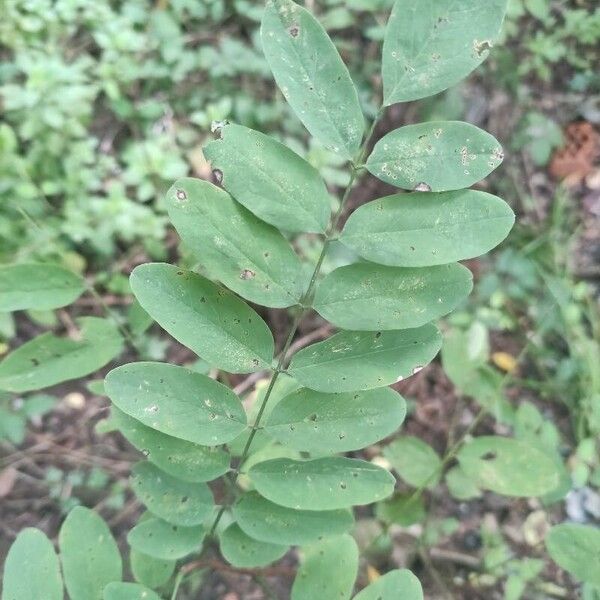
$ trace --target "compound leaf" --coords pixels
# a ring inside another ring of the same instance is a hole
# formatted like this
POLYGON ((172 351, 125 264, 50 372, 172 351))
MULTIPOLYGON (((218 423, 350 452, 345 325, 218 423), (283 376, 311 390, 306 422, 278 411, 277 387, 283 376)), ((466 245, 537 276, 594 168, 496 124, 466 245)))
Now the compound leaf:
POLYGON ((102 367, 122 352, 122 339, 115 325, 107 320, 94 317, 80 317, 76 322, 79 328, 80 340, 57 336, 49 332, 41 335, 17 348, 0 363, 0 389, 15 392, 22 392, 40 389, 87 375, 102 367))
POLYGON ((165 585, 170 579, 174 572, 176 566, 176 562, 171 560, 158 559, 131 548, 130 555, 130 567, 136 581, 150 588, 155 589, 165 585))
POLYGON ((404 569, 400 570, 393 570, 380 577, 354 597, 354 600, 423 600, 423 593, 421 585, 417 577, 409 570, 404 569))
POLYGON ((273 358, 274 344, 270 330, 257 313, 230 291, 193 272, 180 269, 172 264, 141 264, 132 273, 130 279, 131 287, 141 306, 169 333, 212 365, 233 373, 248 373, 268 368, 273 358))
POLYGON ((64 578, 69 597, 73 600, 102 600, 104 587, 109 583, 122 580, 122 559, 116 543, 108 527, 102 518, 92 510, 79 506, 70 511, 59 532, 59 542, 64 578))
POLYGON ((63 586, 58 558, 50 541, 43 532, 34 528, 26 528, 20 532, 11 546, 5 561, 4 570, 2 600, 30 600, 34 599, 63 600, 63 586))
POLYGON ((350 511, 346 510, 315 511, 309 510, 295 510, 272 503, 255 492, 250 492, 241 496, 233 508, 233 514, 239 526, 250 536, 255 539, 275 544, 292 545, 301 545, 316 541, 324 537, 342 534, 352 528, 354 520, 350 511))
POLYGON ((233 523, 224 530, 220 537, 220 549, 225 559, 234 566, 240 568, 250 568, 263 567, 276 561, 286 554, 288 546, 259 541, 249 536, 240 528, 238 524, 233 523))
POLYGON ((472 290, 472 275, 467 268, 459 264, 454 264, 424 268, 401 268, 362 263, 358 263, 335 269, 318 286, 313 307, 326 319, 341 328, 360 330, 393 330, 419 327, 452 311, 472 290))
POLYGON ((117 407, 130 416, 148 426, 168 435, 202 445, 215 446, 232 440, 246 428, 246 415, 239 399, 230 389, 206 376, 185 368, 164 363, 141 362, 125 365, 111 371, 105 379, 106 392, 117 407))
POLYGON ((167 193, 166 200, 170 218, 185 244, 192 250, 211 278, 216 279, 241 296, 252 302, 274 308, 284 308, 297 304, 303 294, 305 283, 301 263, 288 242, 278 230, 260 220, 237 202, 225 191, 205 181, 185 177, 177 181, 167 193))
POLYGON ((321 25, 308 11, 290 0, 269 0, 262 19, 261 36, 265 55, 278 85, 286 99, 310 133, 329 148, 349 160, 354 158, 360 146, 364 131, 364 119, 356 90, 348 71, 331 40, 321 25))
POLYGON ((541 496, 553 490, 559 483, 559 473, 552 456, 532 445, 520 440, 495 436, 483 436, 475 439, 462 447, 457 456, 460 465, 465 474, 472 479, 477 487, 508 496, 525 497, 541 496))
POLYGON ((104 590, 103 600, 161 600, 159 596, 150 589, 142 585, 136 583, 122 582, 113 582, 108 584, 104 590))
POLYGON ((137 551, 155 558, 165 560, 178 560, 197 550, 200 546, 206 534, 205 528, 201 526, 191 527, 183 527, 171 524, 161 519, 151 517, 141 521, 128 533, 127 540, 130 546, 137 551))
POLYGON ((398 393, 386 387, 373 390, 345 393, 327 394, 306 388, 302 388, 285 397, 273 409, 265 426, 265 432, 285 446, 312 453, 339 453, 364 448, 388 436, 400 427, 406 415, 406 403, 398 393))
POLYGON ((375 146, 366 164, 366 168, 374 175, 385 182, 404 189, 437 192, 466 188, 484 178, 496 168, 503 161, 503 151, 497 140, 490 134, 468 123, 455 121, 438 121, 406 126, 395 130, 384 136, 375 146))
POLYGON ((485 60, 494 41, 499 33, 506 10, 507 0, 491 0, 484 2, 477 0, 423 0, 417 3, 410 0, 397 0, 392 10, 385 34, 382 59, 385 106, 431 96, 448 88, 466 76, 485 60))
POLYGON ((418 328, 396 331, 342 331, 324 341, 304 348, 293 356, 288 372, 292 377, 307 387, 323 392, 348 392, 356 390, 365 390, 390 385, 417 372, 432 360, 441 347, 441 334, 434 325, 428 324, 418 328))
POLYGON ((409 484, 414 487, 429 485, 434 486, 439 479, 439 472, 441 461, 437 453, 427 444, 420 439, 412 436, 402 436, 384 448, 384 455, 401 477, 409 484))
POLYGON ((600 571, 599 567, 600 553, 600 530, 595 527, 572 523, 564 523, 552 527, 546 537, 546 547, 551 557, 559 566, 568 571, 579 580, 600 587, 600 571))
POLYGON ((20 310, 50 310, 70 304, 80 296, 86 288, 83 279, 69 270, 57 265, 32 263, 24 263, 0 267, 0 312, 4 312, 20 310))
POLYGON ((111 414, 111 423, 151 462, 165 472, 179 479, 190 482, 200 482, 211 481, 222 475, 229 470, 230 462, 229 455, 222 448, 202 446, 167 435, 149 427, 132 418, 113 406, 111 414))
POLYGON ((303 558, 292 588, 291 600, 313 600, 317 598, 347 600, 351 597, 358 570, 358 548, 355 541, 350 535, 343 535, 329 538, 303 548, 303 558))
POLYGON ((206 484, 185 482, 163 472, 150 462, 142 462, 135 465, 132 470, 132 487, 135 494, 147 507, 153 514, 170 523, 186 527, 196 526, 202 523, 212 514, 214 507, 214 499, 210 490, 206 484))
POLYGON ((413 193, 389 196, 363 205, 348 219, 340 239, 348 247, 352 249, 365 259, 388 266, 421 267, 446 264, 482 255, 498 245, 508 234, 514 222, 514 214, 509 206, 500 198, 484 192, 468 190, 440 193, 413 193))
POLYGON ((248 473, 258 492, 267 499, 282 506, 294 509, 319 511, 346 508, 351 506, 368 504, 385 498, 393 492, 395 480, 389 472, 382 468, 365 461, 341 457, 327 457, 312 460, 300 461, 289 459, 274 459, 254 465, 248 473))
POLYGON ((286 146, 259 132, 239 125, 227 124, 220 130, 221 138, 204 147, 204 154, 218 174, 222 186, 239 202, 261 219, 280 229, 292 232, 307 232, 324 233, 328 225, 331 208, 330 197, 324 182, 316 169, 286 146))

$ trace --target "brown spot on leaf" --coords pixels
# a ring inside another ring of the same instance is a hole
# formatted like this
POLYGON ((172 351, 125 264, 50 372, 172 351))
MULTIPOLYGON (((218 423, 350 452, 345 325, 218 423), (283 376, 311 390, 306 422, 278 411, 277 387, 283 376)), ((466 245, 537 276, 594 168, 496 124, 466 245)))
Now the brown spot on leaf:
POLYGON ((213 176, 217 184, 221 184, 223 180, 223 173, 222 171, 218 169, 214 169, 213 172, 213 176))
POLYGON ((254 278, 255 276, 255 272, 249 269, 244 269, 240 274, 240 279, 246 280, 250 280, 254 278))
POLYGON ((300 30, 299 26, 296 24, 292 24, 288 29, 289 34, 294 38, 298 37, 300 30))
POLYGON ((473 48, 477 56, 481 57, 484 52, 490 50, 493 44, 488 40, 478 41, 476 38, 473 42, 473 48))

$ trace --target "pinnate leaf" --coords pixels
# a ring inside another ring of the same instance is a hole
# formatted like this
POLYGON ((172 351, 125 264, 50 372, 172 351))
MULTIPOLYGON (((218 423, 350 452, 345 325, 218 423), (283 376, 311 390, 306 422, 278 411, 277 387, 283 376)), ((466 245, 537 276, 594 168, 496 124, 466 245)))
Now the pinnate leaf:
POLYGON ((292 588, 291 600, 314 600, 318 598, 325 599, 348 600, 351 596, 353 590, 358 569, 358 548, 353 538, 349 535, 345 534, 320 541, 303 549, 303 559, 292 588))
POLYGON ((238 524, 233 523, 224 530, 220 537, 220 550, 226 560, 235 567, 242 568, 250 568, 263 567, 280 559, 288 551, 288 546, 275 544, 256 540, 249 536, 240 528, 238 524))
POLYGON ((244 298, 255 303, 275 308, 285 308, 298 303, 304 290, 305 283, 300 262, 288 242, 278 230, 260 220, 237 202, 225 191, 205 181, 188 178, 177 180, 167 194, 167 206, 171 220, 185 244, 192 250, 211 278, 218 280, 244 298))
POLYGON ((99 369, 121 353, 122 349, 122 339, 115 325, 107 320, 94 317, 80 317, 76 322, 79 328, 80 340, 57 336, 49 332, 41 335, 17 348, 0 363, 0 389, 15 392, 22 392, 40 389, 87 375, 99 369))
POLYGON ((593 585, 600 586, 600 571, 599 567, 600 557, 600 530, 594 526, 571 523, 564 523, 553 527, 548 533, 545 541, 547 550, 552 558, 558 565, 571 573, 576 579, 593 585))
POLYGON ((370 445, 393 433, 402 423, 406 415, 406 403, 399 394, 387 387, 365 391, 329 394, 315 391, 307 388, 302 388, 282 399, 273 409, 265 426, 266 433, 287 447, 312 453, 339 453, 359 449, 370 445))
POLYGON ((105 389, 112 401, 120 410, 151 428, 177 438, 202 445, 215 446, 232 440, 246 428, 246 416, 238 397, 227 387, 206 376, 182 367, 162 363, 140 362, 122 366, 110 372, 105 379, 105 389))
POLYGON ((268 0, 260 31, 265 55, 278 85, 286 99, 310 133, 327 147, 349 160, 355 158, 361 143, 364 131, 364 120, 357 93, 348 71, 331 40, 323 28, 309 12, 291 0, 268 0))
POLYGON ((324 392, 348 392, 356 390, 365 390, 390 385, 419 371, 434 358, 441 346, 441 334, 434 325, 428 324, 418 328, 396 331, 342 331, 324 341, 304 348, 293 356, 288 372, 292 377, 307 387, 324 392))
POLYGON ((498 245, 508 234, 514 222, 514 214, 508 205, 501 199, 488 193, 470 190, 440 193, 413 193, 389 196, 363 205, 348 219, 340 240, 365 259, 388 266, 421 267, 446 264, 482 255, 498 245))
POLYGON ((367 504, 384 499, 392 493, 395 481, 392 475, 384 469, 365 461, 341 457, 328 457, 311 460, 301 461, 289 459, 274 459, 254 465, 248 473, 258 492, 270 501, 288 508, 304 510, 332 510, 367 504))
POLYGON ((366 164, 367 169, 374 175, 386 183, 408 190, 418 189, 422 191, 441 192, 466 188, 484 178, 503 161, 503 151, 497 140, 490 134, 468 123, 455 121, 435 121, 406 126, 395 130, 384 136, 375 146, 366 164))
POLYGON ((4 570, 2 600, 31 600, 35 599, 54 600, 63 600, 63 586, 58 558, 50 541, 43 532, 34 528, 27 528, 21 531, 11 546, 5 561, 4 570))
POLYGON ((22 310, 50 310, 70 304, 80 296, 85 289, 83 279, 69 270, 57 265, 33 263, 24 263, 0 267, 0 312, 22 310))
POLYGON ((278 228, 292 232, 307 232, 324 233, 328 225, 331 208, 330 197, 324 182, 317 170, 286 146, 259 132, 239 125, 227 124, 220 131, 220 138, 204 147, 205 156, 219 175, 222 185, 236 200, 261 219, 278 228))
POLYGON ((484 2, 477 0, 422 0, 416 3, 411 0, 396 0, 388 22, 383 45, 383 61, 384 105, 414 100, 436 94, 455 84, 471 72, 487 57, 489 50, 499 33, 506 10, 507 0, 491 0, 484 2))
POLYGON ((354 597, 354 600, 423 600, 423 593, 421 585, 417 577, 409 570, 403 569, 388 572, 376 580, 354 597))
POLYGON ((195 273, 171 265, 154 263, 141 265, 134 270, 130 279, 132 289, 141 305, 165 330, 208 362, 221 369, 234 373, 248 373, 268 368, 273 358, 274 344, 272 335, 266 324, 254 310, 228 290, 195 273))
POLYGON ((163 471, 179 479, 190 482, 201 482, 210 481, 222 475, 229 470, 230 461, 227 452, 217 447, 202 446, 167 435, 149 427, 129 416, 113 406, 110 421, 113 426, 119 429, 132 445, 136 447, 149 461, 153 463, 163 471))
POLYGON ((122 574, 122 560, 116 543, 108 527, 102 518, 92 510, 82 507, 76 507, 69 514, 63 524, 59 533, 59 542, 64 578, 69 597, 73 600, 102 600, 104 588, 108 583, 121 580, 122 574))
POLYGON ((319 285, 314 300, 314 308, 326 319, 341 328, 370 331, 404 329, 419 327, 452 311, 472 290, 472 275, 468 269, 459 264, 454 264, 424 268, 397 268, 364 263, 358 263, 333 270, 319 285))
POLYGON ((206 484, 185 482, 163 472, 150 462, 142 462, 135 465, 132 470, 132 488, 136 495, 147 507, 153 514, 172 524, 189 527, 201 524, 212 514, 214 507, 214 500, 211 492, 206 484))
POLYGON ((471 478, 477 487, 508 496, 525 497, 541 496, 553 490, 559 483, 560 475, 553 457, 546 452, 524 441, 496 436, 481 436, 463 446, 457 456, 460 465, 465 474, 471 478))
POLYGON ((248 492, 242 496, 233 507, 233 514, 239 526, 250 536, 255 539, 275 544, 292 545, 301 545, 316 541, 325 537, 342 534, 352 528, 354 522, 351 512, 347 510, 314 511, 310 510, 295 510, 272 503, 255 492, 248 492))

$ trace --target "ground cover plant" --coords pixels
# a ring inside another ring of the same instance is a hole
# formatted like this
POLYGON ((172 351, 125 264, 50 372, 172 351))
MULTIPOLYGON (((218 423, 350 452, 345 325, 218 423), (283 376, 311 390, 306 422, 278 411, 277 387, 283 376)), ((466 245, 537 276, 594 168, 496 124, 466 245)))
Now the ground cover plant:
MULTIPOLYGON (((120 550, 104 520, 94 511, 80 506, 70 511, 60 529, 57 555, 49 538, 31 527, 18 534, 4 565, 3 598, 14 600, 36 597, 84 599, 181 598, 203 593, 203 576, 216 551, 233 572, 252 576, 270 594, 263 578, 292 556, 300 556, 289 593, 292 598, 423 598, 420 580, 407 569, 393 569, 357 580, 360 562, 374 548, 359 548, 362 517, 370 510, 384 526, 423 524, 417 552, 435 578, 427 549, 456 526, 452 521, 428 522, 423 496, 442 486, 465 503, 487 494, 552 503, 565 498, 572 484, 561 454, 560 433, 533 404, 521 403, 515 411, 504 393, 514 369, 508 364, 504 377, 489 367, 488 331, 480 322, 462 321, 460 311, 444 337, 434 323, 464 305, 473 285, 471 271, 459 263, 485 254, 504 240, 514 224, 513 210, 497 196, 471 188, 503 163, 504 153, 497 139, 474 125, 454 120, 433 120, 384 131, 375 144, 374 134, 392 106, 437 94, 464 78, 488 56, 504 22, 505 2, 425 2, 417 7, 405 0, 395 2, 383 35, 381 99, 368 128, 356 87, 334 44, 311 12, 288 0, 273 0, 263 10, 260 35, 265 57, 283 96, 313 138, 337 158, 336 173, 346 184, 338 198, 332 198, 323 173, 281 142, 254 129, 220 119, 211 125, 216 138, 203 148, 215 182, 185 177, 174 182, 162 203, 181 241, 182 266, 157 261, 135 267, 129 281, 136 301, 127 324, 105 304, 103 317, 83 316, 69 324, 70 338, 45 333, 13 350, 0 364, 0 387, 7 395, 2 435, 19 444, 27 419, 47 412, 53 400, 38 391, 91 374, 128 352, 143 359, 116 367, 94 389, 112 399, 111 415, 98 426, 103 433, 120 431, 142 455, 132 469, 131 489, 147 510, 127 535, 130 569, 124 568, 120 550), (442 456, 420 438, 400 430, 411 407, 391 386, 417 375, 436 357, 445 336, 442 365, 459 391, 478 400, 480 411, 442 456), (188 367, 154 360, 137 335, 155 322, 202 360, 188 367), (393 194, 372 197, 343 220, 352 191, 368 173, 392 187, 393 194), (297 333, 317 317, 329 333, 298 349, 297 333), (263 317, 268 309, 290 314, 290 323, 279 340, 263 317), (240 374, 261 385, 251 399, 231 381, 240 374), (491 416, 505 431, 478 436, 477 427, 491 416), (302 260, 302 235, 317 250, 302 260), (381 442, 384 450, 371 461, 366 449, 381 442), (16 410, 11 397, 31 393, 16 410), (393 470, 410 490, 401 494, 393 470), (345 255, 340 265, 331 256, 342 248, 345 255)), ((62 266, 22 261, 0 268, 0 311, 54 311, 87 297, 100 298, 95 284, 62 266)), ((590 599, 597 593, 598 530, 588 525, 560 524, 547 531, 544 544, 553 560, 581 583, 590 599)), ((594 345, 587 324, 575 329, 573 346, 590 364, 580 376, 584 397, 576 413, 581 484, 597 481, 598 469, 594 445, 599 428, 594 345)), ((494 531, 483 532, 488 572, 506 578, 505 597, 518 598, 537 583, 544 561, 512 558, 494 531)), ((566 277, 546 270, 539 273, 557 299, 562 318, 573 319, 566 277)), ((492 360, 503 366, 512 358, 497 352, 492 360)))

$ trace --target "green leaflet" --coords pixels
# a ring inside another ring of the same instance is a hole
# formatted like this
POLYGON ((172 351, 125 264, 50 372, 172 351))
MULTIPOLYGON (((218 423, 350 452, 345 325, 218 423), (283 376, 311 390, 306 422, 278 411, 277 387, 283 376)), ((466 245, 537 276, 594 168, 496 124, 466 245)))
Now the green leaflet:
POLYGON ((311 460, 299 461, 288 459, 279 459, 271 460, 254 465, 248 474, 258 492, 267 499, 282 506, 295 509, 320 511, 347 508, 351 506, 368 504, 385 498, 393 492, 395 482, 393 476, 385 469, 364 461, 342 457, 329 457, 311 460))
POLYGON ((384 106, 419 99, 435 94, 455 84, 471 72, 487 57, 489 50, 499 33, 506 10, 507 0, 491 0, 484 2, 477 0, 422 0, 416 3, 411 0, 397 0, 388 21, 383 47, 382 69, 384 88, 384 106))
POLYGON ((269 368, 273 358, 274 344, 270 330, 257 313, 231 292, 196 274, 171 265, 155 263, 140 265, 132 273, 130 279, 131 287, 142 307, 169 333, 212 365, 233 373, 247 373, 269 368))
POLYGON ((462 501, 474 499, 481 496, 481 492, 472 479, 470 479, 458 465, 448 470, 445 476, 445 481, 451 495, 455 498, 462 501))
POLYGON ((397 494, 379 503, 375 507, 375 515, 377 519, 387 524, 397 524, 403 527, 407 527, 425 520, 427 514, 424 502, 422 497, 415 497, 411 494, 401 495, 397 494))
POLYGON ((316 169, 286 146, 259 132, 239 125, 227 124, 220 130, 221 138, 210 143, 204 148, 204 155, 220 175, 221 184, 236 200, 261 219, 280 229, 292 232, 307 232, 324 233, 328 225, 331 209, 331 202, 325 183, 316 169))
POLYGON ((167 193, 166 199, 170 218, 182 239, 193 252, 212 278, 216 279, 241 296, 252 302, 274 308, 284 308, 297 304, 302 296, 305 285, 301 264, 288 242, 278 230, 260 220, 238 203, 225 191, 205 181, 188 178, 177 180, 167 193))
POLYGON ((239 526, 250 536, 255 539, 275 544, 294 545, 301 545, 316 541, 325 537, 342 534, 352 528, 354 520, 350 511, 346 510, 315 511, 305 510, 295 510, 277 505, 262 497, 257 492, 248 492, 241 496, 233 508, 233 514, 239 526))
POLYGON ((102 600, 104 587, 109 583, 122 580, 122 560, 116 543, 108 527, 102 518, 92 510, 82 507, 76 507, 69 514, 63 524, 59 533, 59 544, 65 584, 71 600, 102 600))
POLYGON ((135 549, 131 549, 130 554, 130 567, 136 581, 150 588, 154 589, 165 585, 170 579, 174 572, 176 566, 176 562, 155 558, 139 552, 135 549))
POLYGON ((113 406, 111 410, 111 422, 149 461, 153 463, 163 471, 179 479, 190 482, 201 482, 210 481, 219 477, 229 470, 230 463, 229 454, 220 448, 202 446, 167 435, 149 427, 132 418, 113 406))
POLYGON ((364 589, 354 597, 354 600, 423 600, 423 593, 421 585, 418 579, 413 573, 405 569, 388 572, 364 589))
POLYGON ((184 482, 163 472, 149 462, 136 463, 132 470, 132 487, 135 494, 147 507, 156 516, 172 524, 188 527, 199 525, 205 521, 214 511, 214 498, 207 484, 184 482))
POLYGON ((339 453, 359 449, 370 445, 388 436, 400 427, 406 415, 406 403, 399 394, 387 387, 372 390, 346 393, 328 394, 302 388, 285 397, 273 409, 265 425, 265 432, 285 446, 312 453, 339 453))
POLYGON ((492 436, 483 436, 475 439, 463 446, 459 452, 457 458, 464 473, 473 480, 477 487, 508 496, 525 497, 541 496, 553 490, 559 483, 559 474, 553 457, 546 452, 521 440, 492 436))
POLYGON ((551 528, 545 540, 547 550, 552 558, 559 566, 568 571, 579 580, 593 585, 600 586, 600 571, 599 567, 600 555, 600 531, 597 527, 570 523, 563 523, 551 528))
POLYGON ((31 600, 35 599, 54 600, 63 600, 63 586, 58 558, 51 543, 42 531, 34 528, 27 528, 21 531, 11 546, 4 565, 3 587, 2 600, 31 600))
POLYGON ((433 487, 439 481, 441 461, 437 453, 427 444, 420 439, 412 436, 402 436, 384 448, 384 455, 403 480, 414 487, 426 486, 433 487))
POLYGON ((159 596, 154 592, 141 584, 124 582, 113 582, 106 586, 104 590, 103 600, 161 600, 159 596))
POLYGON ((514 214, 510 207, 500 198, 484 192, 469 190, 441 193, 414 193, 389 196, 366 204, 357 209, 348 220, 340 239, 346 245, 365 259, 388 266, 421 267, 445 264, 482 255, 498 245, 508 234, 514 223, 514 214))
POLYGON ((364 120, 356 90, 347 69, 326 32, 314 17, 306 10, 290 0, 269 0, 262 20, 261 37, 265 55, 275 79, 284 96, 310 133, 327 147, 349 160, 353 159, 359 150, 364 131, 364 120))
POLYGON ((286 554, 288 546, 274 544, 256 540, 247 535, 237 524, 233 523, 224 530, 220 537, 220 549, 223 556, 229 563, 238 568, 248 568, 263 567, 276 561, 286 554))
POLYGON ((22 310, 49 310, 68 305, 79 297, 85 289, 85 284, 81 277, 62 267, 50 264, 24 263, 0 267, 0 312, 22 310))
POLYGON ((437 192, 466 188, 486 177, 490 173, 499 166, 503 159, 503 151, 498 141, 490 134, 468 123, 455 121, 437 121, 405 126, 388 133, 375 146, 366 164, 366 168, 374 175, 385 182, 404 189, 437 192))
POLYGON ((0 389, 15 392, 24 392, 51 386, 61 382, 85 376, 102 367, 122 352, 122 339, 115 325, 110 321, 94 317, 80 317, 76 322, 80 330, 81 339, 76 340, 64 337, 59 337, 49 332, 45 333, 22 345, 7 356, 0 364, 0 389))
POLYGON ((468 269, 459 264, 454 264, 424 268, 396 268, 363 263, 359 263, 335 269, 318 286, 313 306, 323 317, 339 327, 356 330, 389 330, 415 328, 451 312, 472 290, 472 275, 468 269))
POLYGON ((307 387, 324 392, 345 392, 370 389, 389 385, 416 373, 433 359, 441 347, 441 334, 434 325, 428 324, 421 327, 407 330, 375 332, 371 331, 342 331, 324 341, 304 348, 293 356, 288 372, 292 377, 307 387))
POLYGON ((205 536, 206 532, 203 526, 189 527, 183 527, 171 524, 157 518, 151 518, 141 521, 128 533, 127 538, 129 545, 137 551, 158 559, 169 560, 176 560, 182 558, 195 551, 199 548, 205 536))
POLYGON ((329 538, 309 546, 303 549, 303 558, 292 588, 291 600, 309 600, 324 599, 348 600, 351 596, 353 590, 358 569, 358 548, 353 538, 346 534, 340 536, 329 538))
POLYGON ((163 363, 141 362, 125 365, 111 371, 105 379, 106 392, 116 406, 125 413, 151 428, 180 439, 207 446, 216 446, 232 440, 246 428, 246 415, 238 398, 230 389, 206 376, 185 368, 163 363))

